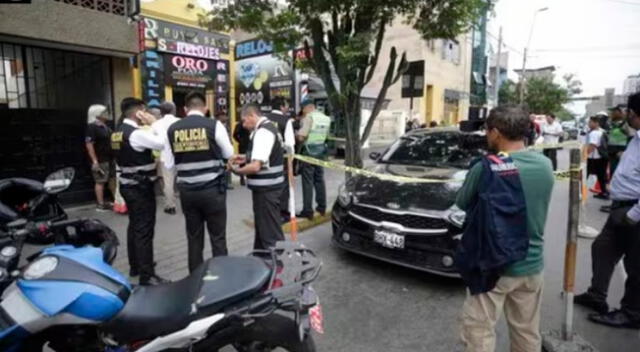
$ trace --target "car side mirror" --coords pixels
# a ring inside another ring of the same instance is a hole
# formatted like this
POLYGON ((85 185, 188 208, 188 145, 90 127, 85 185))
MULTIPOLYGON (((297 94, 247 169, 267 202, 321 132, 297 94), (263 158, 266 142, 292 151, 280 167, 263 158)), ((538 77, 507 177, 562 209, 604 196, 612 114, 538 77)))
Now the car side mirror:
POLYGON ((370 159, 374 160, 378 160, 381 156, 381 153, 377 152, 371 152, 369 155, 370 159))

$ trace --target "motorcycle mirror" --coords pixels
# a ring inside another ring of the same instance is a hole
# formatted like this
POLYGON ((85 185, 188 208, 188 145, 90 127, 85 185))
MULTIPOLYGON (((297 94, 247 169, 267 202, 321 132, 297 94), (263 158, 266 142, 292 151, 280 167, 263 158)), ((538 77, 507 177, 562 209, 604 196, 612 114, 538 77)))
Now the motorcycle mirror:
POLYGON ((44 184, 44 188, 48 193, 53 194, 61 192, 67 189, 71 184, 74 178, 75 174, 75 169, 71 167, 67 167, 54 172, 48 176, 45 180, 44 184))

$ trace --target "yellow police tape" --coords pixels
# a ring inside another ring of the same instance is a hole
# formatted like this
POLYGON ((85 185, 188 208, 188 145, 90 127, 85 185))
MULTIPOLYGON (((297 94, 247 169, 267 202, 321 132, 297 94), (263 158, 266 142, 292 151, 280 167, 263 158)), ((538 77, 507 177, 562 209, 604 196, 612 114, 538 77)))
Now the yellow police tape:
MULTIPOLYGON (((369 170, 349 166, 298 154, 294 154, 294 158, 307 163, 323 167, 328 169, 341 170, 355 175, 359 175, 377 178, 383 180, 401 183, 462 183, 465 178, 451 179, 453 178, 441 179, 418 178, 393 175, 379 173, 369 170)), ((572 169, 553 172, 557 180, 565 180, 570 178, 572 171, 581 171, 582 167, 576 169, 572 169)))

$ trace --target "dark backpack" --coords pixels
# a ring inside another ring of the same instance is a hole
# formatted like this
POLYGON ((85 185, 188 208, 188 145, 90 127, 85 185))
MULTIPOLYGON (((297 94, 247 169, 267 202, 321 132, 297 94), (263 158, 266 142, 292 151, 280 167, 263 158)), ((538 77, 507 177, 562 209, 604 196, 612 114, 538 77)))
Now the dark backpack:
POLYGON ((525 198, 518 171, 512 159, 504 156, 488 155, 480 160, 483 170, 481 180, 478 185, 478 192, 468 208, 463 236, 456 252, 455 259, 456 265, 463 280, 473 295, 490 291, 494 288, 498 280, 508 266, 526 258, 529 245, 529 235, 527 229, 527 215, 525 198))

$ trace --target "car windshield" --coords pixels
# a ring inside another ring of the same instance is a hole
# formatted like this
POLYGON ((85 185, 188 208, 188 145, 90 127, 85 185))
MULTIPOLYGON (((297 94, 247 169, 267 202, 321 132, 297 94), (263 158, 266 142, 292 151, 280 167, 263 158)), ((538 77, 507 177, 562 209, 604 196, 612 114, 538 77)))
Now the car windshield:
POLYGON ((383 155, 380 159, 380 162, 387 163, 428 166, 467 168, 472 159, 485 154, 487 149, 486 140, 484 136, 477 134, 468 134, 456 132, 438 132, 434 133, 407 135, 402 137, 393 144, 383 155))

